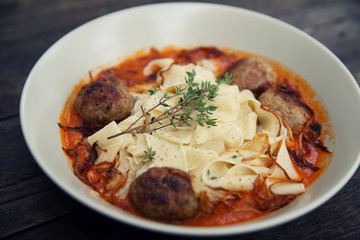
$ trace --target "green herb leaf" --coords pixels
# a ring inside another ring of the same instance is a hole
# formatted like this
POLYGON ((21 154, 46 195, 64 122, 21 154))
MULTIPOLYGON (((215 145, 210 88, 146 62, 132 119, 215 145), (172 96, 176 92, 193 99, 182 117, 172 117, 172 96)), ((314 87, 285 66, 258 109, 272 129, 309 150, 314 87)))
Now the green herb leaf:
POLYGON ((224 83, 225 84, 229 84, 233 81, 231 80, 232 74, 229 75, 227 72, 222 76, 217 78, 216 83, 219 85, 224 83))
POLYGON ((149 160, 149 161, 153 160, 154 156, 156 153, 156 151, 154 151, 153 152, 152 147, 148 147, 146 152, 145 150, 143 156, 144 160, 149 160))
POLYGON ((150 93, 150 95, 154 95, 158 89, 156 87, 152 87, 154 88, 147 91, 150 93))

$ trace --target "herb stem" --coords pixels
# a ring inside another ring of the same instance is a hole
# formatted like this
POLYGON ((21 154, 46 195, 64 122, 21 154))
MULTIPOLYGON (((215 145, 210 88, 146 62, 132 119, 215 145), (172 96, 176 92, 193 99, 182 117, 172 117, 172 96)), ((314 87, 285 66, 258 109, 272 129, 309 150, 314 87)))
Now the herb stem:
MULTIPOLYGON (((193 118, 190 116, 194 111, 198 111, 196 120, 200 126, 204 126, 205 123, 210 126, 216 126, 216 119, 211 119, 208 115, 212 115, 216 108, 214 105, 207 105, 205 100, 214 101, 215 98, 219 89, 218 85, 225 83, 229 84, 231 76, 226 73, 223 77, 216 80, 216 85, 209 82, 194 83, 194 79, 196 74, 194 70, 191 72, 186 72, 188 77, 184 79, 187 85, 183 88, 180 86, 176 88, 176 93, 170 97, 166 92, 157 104, 148 110, 146 110, 141 106, 142 113, 127 129, 120 133, 107 137, 110 139, 125 134, 145 133, 152 132, 171 125, 176 128, 177 125, 184 123, 189 126, 192 126, 189 122, 193 118), (140 126, 134 127, 135 124, 141 119, 147 115, 152 115, 149 113, 160 106, 168 107, 169 109, 165 111, 157 117, 153 117, 150 122, 143 124, 140 126), (146 127, 156 123, 162 124, 160 122, 167 119, 170 119, 170 123, 167 123, 161 126, 150 129, 143 129, 146 127), (167 102, 177 96, 181 99, 173 106, 168 105, 167 102)), ((158 90, 155 88, 149 91, 150 95, 152 95, 158 90)))

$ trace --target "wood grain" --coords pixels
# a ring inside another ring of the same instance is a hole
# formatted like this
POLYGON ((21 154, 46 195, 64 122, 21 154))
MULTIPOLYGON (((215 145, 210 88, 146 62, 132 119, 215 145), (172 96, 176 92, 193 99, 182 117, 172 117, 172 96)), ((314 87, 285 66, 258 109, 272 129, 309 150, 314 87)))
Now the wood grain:
MULTIPOLYGON (((90 20, 111 12, 139 5, 162 2, 164 1, 138 0, 133 1, 99 0, 76 1, 66 0, 49 1, 45 0, 0 0, 0 7, 0 70, 0 134, 0 151, 2 155, 0 159, 0 238, 13 239, 104 239, 108 238, 135 239, 169 239, 168 235, 146 231, 107 218, 83 206, 74 200, 53 184, 37 165, 27 147, 22 135, 19 118, 19 104, 21 92, 27 76, 37 60, 55 41, 76 27, 90 20)), ((333 51, 360 83, 360 1, 352 0, 337 1, 333 0, 295 0, 291 1, 275 0, 230 0, 224 1, 215 0, 206 2, 219 3, 246 8, 278 18, 308 33, 333 51)), ((226 237, 222 239, 358 239, 360 235, 360 173, 359 169, 350 181, 338 194, 316 210, 289 223, 276 227, 255 233, 226 237)), ((185 237, 171 236, 171 239, 185 239, 185 237)))

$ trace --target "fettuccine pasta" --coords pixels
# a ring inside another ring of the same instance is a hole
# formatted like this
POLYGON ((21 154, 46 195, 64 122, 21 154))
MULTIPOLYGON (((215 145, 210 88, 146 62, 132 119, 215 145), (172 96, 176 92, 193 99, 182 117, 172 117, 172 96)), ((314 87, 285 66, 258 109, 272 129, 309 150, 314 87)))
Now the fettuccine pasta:
MULTIPOLYGON (((304 192, 305 188, 293 165, 285 144, 289 132, 276 113, 263 108, 260 103, 249 90, 239 91, 238 86, 223 84, 219 86, 218 95, 212 103, 217 107, 213 117, 217 119, 216 127, 201 126, 194 120, 191 126, 169 127, 163 128, 152 133, 126 134, 109 140, 107 137, 114 135, 128 128, 142 113, 142 109, 150 109, 156 105, 165 93, 171 95, 175 94, 176 87, 185 87, 186 73, 194 69, 196 73, 195 82, 208 81, 215 84, 216 77, 213 72, 198 65, 170 65, 171 61, 159 59, 149 63, 145 70, 146 71, 159 62, 165 64, 160 71, 164 80, 159 90, 153 95, 146 93, 139 96, 131 115, 118 124, 112 122, 96 133, 88 138, 90 143, 97 142, 102 149, 106 149, 97 160, 97 164, 106 161, 112 162, 116 154, 125 155, 128 162, 128 168, 118 168, 119 171, 137 176, 153 167, 170 167, 182 170, 194 177, 201 185, 200 192, 206 188, 214 189, 219 188, 231 191, 249 191, 253 189, 256 179, 260 177, 266 179, 266 184, 275 194, 298 194, 304 192), (150 147, 156 151, 154 159, 150 161, 143 158, 143 153, 150 147)), ((167 107, 159 106, 148 115, 139 120, 137 124, 145 124, 150 122, 152 118, 165 113, 167 107)), ((178 99, 173 98, 169 105, 174 106, 178 99)), ((127 197, 127 192, 123 192, 123 198, 127 197)), ((220 196, 216 196, 217 201, 220 196)))

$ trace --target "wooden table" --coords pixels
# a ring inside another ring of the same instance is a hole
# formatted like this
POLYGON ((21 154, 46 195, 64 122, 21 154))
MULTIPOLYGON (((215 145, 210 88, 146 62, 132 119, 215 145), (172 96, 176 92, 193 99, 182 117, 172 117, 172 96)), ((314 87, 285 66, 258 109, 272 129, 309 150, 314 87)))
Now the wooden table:
MULTIPOLYGON (((21 91, 27 76, 39 57, 57 40, 76 27, 90 20, 110 12, 139 5, 162 2, 147 0, 121 1, 115 0, 59 1, 37 0, 0 0, 0 7, 0 84, 0 151, 1 155, 0 160, 0 238, 13 239, 125 239, 182 239, 186 237, 165 235, 132 227, 109 219, 85 207, 60 190, 41 170, 31 155, 24 141, 19 122, 19 103, 21 91)), ((352 0, 337 1, 329 0, 295 0, 291 1, 273 0, 237 0, 217 1, 212 1, 254 10, 278 18, 303 30, 324 44, 340 58, 359 82, 360 78, 360 1, 352 0)), ((334 197, 314 211, 289 223, 276 227, 255 233, 226 237, 228 239, 360 239, 360 171, 358 170, 347 185, 334 197)))

